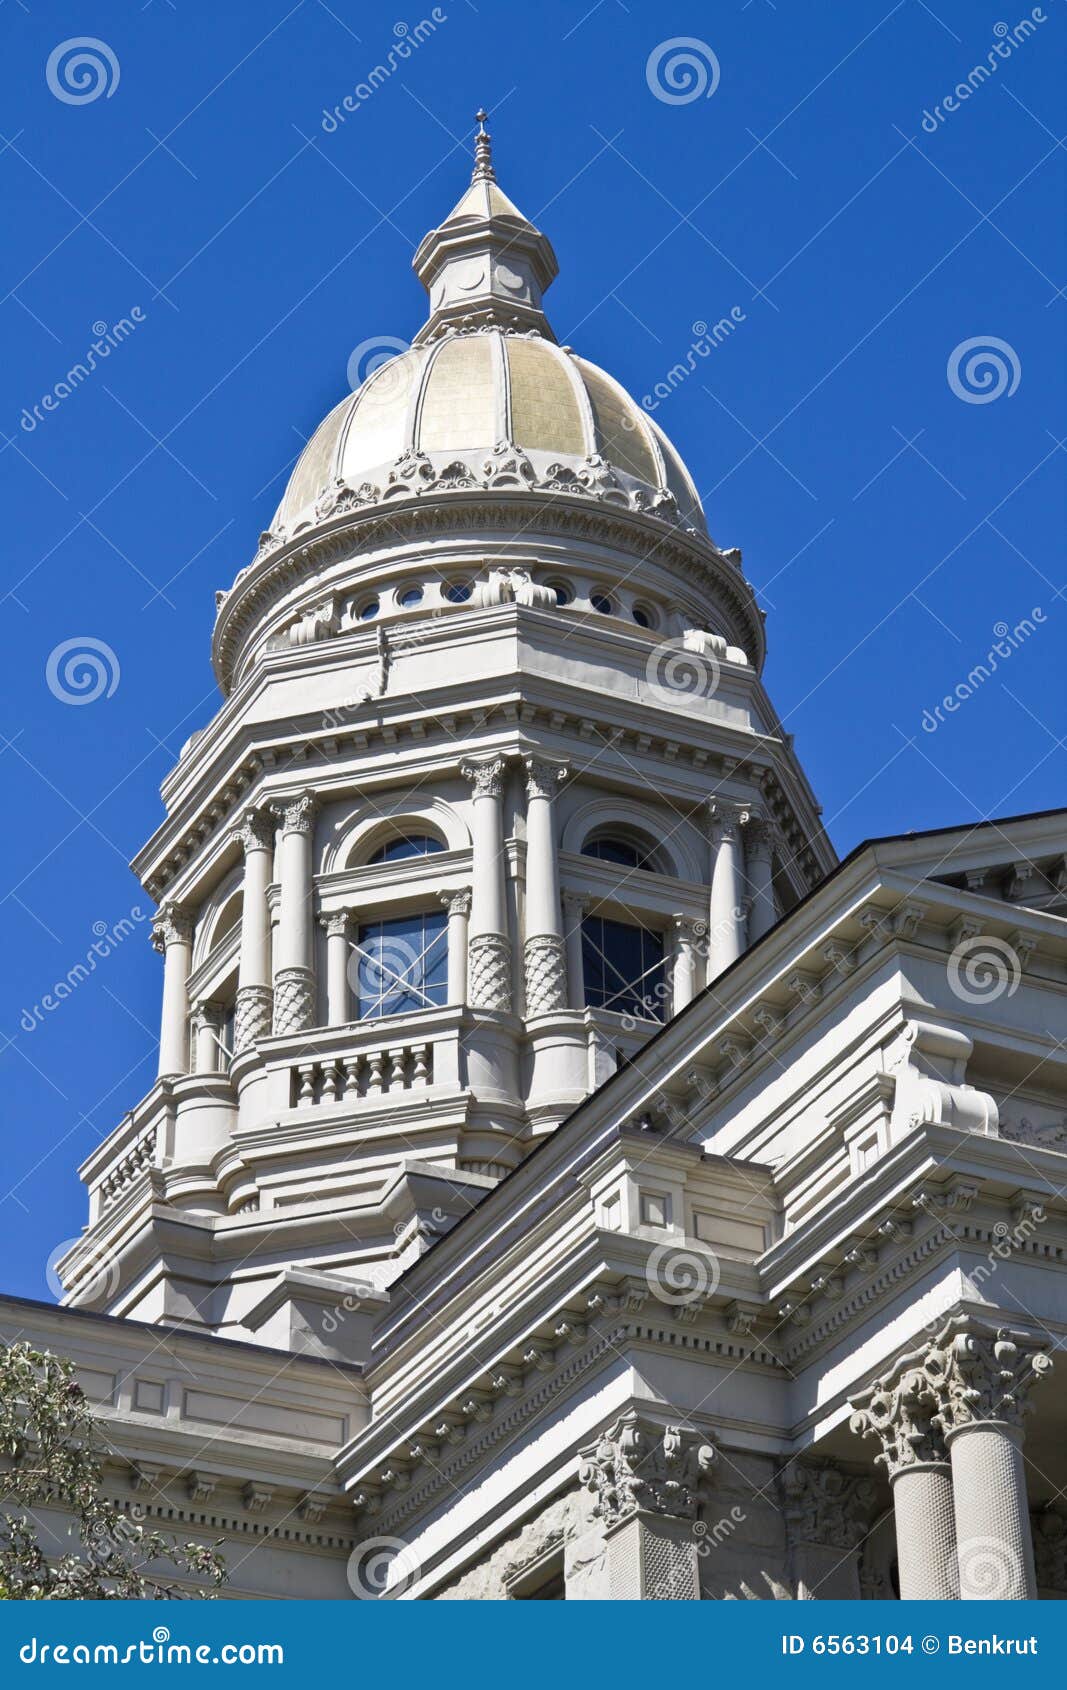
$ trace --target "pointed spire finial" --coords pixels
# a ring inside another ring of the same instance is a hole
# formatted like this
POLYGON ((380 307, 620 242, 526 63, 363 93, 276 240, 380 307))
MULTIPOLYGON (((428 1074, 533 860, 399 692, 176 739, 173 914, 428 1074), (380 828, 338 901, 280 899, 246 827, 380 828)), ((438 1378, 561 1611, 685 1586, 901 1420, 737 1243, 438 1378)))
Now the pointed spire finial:
POLYGON ((492 144, 491 137, 485 127, 488 115, 484 109, 479 109, 475 116, 479 126, 475 142, 475 162, 471 181, 496 181, 492 158, 492 144))

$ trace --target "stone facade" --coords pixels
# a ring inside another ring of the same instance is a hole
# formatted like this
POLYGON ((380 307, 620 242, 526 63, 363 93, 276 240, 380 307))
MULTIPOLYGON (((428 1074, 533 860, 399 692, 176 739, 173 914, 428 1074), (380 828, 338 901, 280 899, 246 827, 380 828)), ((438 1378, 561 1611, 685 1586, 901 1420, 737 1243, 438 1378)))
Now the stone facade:
POLYGON ((412 348, 329 416, 297 465, 275 520, 218 604, 213 651, 225 701, 164 782, 165 819, 134 865, 159 907, 162 1013, 158 1081, 84 1164, 90 1225, 62 1264, 64 1306, 3 1303, 3 1328, 74 1357, 111 1445, 114 1495, 226 1546, 235 1594, 391 1599, 959 1599, 1065 1593, 1063 1378, 1051 1362, 1067 1328, 1066 815, 1059 813, 874 842, 837 864, 805 776, 762 686, 763 625, 738 552, 715 544, 682 459, 611 379, 556 343, 542 306, 556 257, 498 186, 484 134, 470 190, 415 257, 432 309, 412 348))

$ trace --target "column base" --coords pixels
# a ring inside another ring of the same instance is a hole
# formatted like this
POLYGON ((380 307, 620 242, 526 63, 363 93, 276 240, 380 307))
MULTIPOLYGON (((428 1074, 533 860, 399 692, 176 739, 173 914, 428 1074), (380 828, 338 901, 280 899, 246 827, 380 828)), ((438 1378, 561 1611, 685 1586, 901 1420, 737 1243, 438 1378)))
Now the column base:
POLYGON ((311 970, 304 967, 295 967, 280 970, 275 977, 273 1013, 273 1031, 276 1036, 286 1036, 305 1031, 313 1025, 315 993, 314 978, 311 970))
POLYGON ((509 940, 499 933, 471 935, 468 946, 468 996, 471 1007, 508 1011, 512 1009, 511 946, 509 940))
POLYGON ((270 986, 240 986, 236 992, 234 1026, 234 1054, 252 1046, 258 1039, 269 1036, 272 1028, 274 993, 270 986))

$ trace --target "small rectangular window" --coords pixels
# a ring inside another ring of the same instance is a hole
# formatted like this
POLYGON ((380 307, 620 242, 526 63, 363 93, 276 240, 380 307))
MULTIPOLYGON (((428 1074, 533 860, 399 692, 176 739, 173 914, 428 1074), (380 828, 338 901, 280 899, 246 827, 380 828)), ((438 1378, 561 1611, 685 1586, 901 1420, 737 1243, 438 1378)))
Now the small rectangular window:
POLYGON ((361 1020, 410 1013, 447 1003, 447 918, 443 910, 363 924, 355 947, 357 1012, 361 1020))

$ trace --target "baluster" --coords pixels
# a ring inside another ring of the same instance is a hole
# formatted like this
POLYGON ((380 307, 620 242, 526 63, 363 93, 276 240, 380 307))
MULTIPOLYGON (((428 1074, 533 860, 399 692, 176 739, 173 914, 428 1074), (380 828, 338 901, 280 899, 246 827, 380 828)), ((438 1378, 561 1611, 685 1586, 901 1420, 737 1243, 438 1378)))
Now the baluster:
POLYGON ((413 1058, 412 1085, 416 1087, 426 1086, 429 1082, 429 1062, 431 1046, 425 1042, 414 1047, 413 1058))
POLYGON ((389 1089, 401 1090, 406 1088, 405 1063, 407 1051, 402 1048, 394 1048, 389 1051, 389 1089))
POLYGON ((298 1067, 299 1079, 298 1105, 313 1104, 315 1099, 315 1088, 316 1066, 312 1064, 305 1064, 298 1067))
POLYGON ((358 1095, 359 1083, 359 1069, 360 1059, 357 1055, 344 1058, 344 1094, 347 1099, 358 1095))
POLYGON ((342 1093, 342 1070, 339 1062, 335 1060, 327 1064, 325 1068, 324 1091, 331 1101, 340 1101, 342 1093))
POLYGON ((367 1095, 373 1096, 381 1094, 383 1087, 383 1068, 384 1052, 376 1051, 369 1054, 369 1072, 367 1084, 367 1095))

